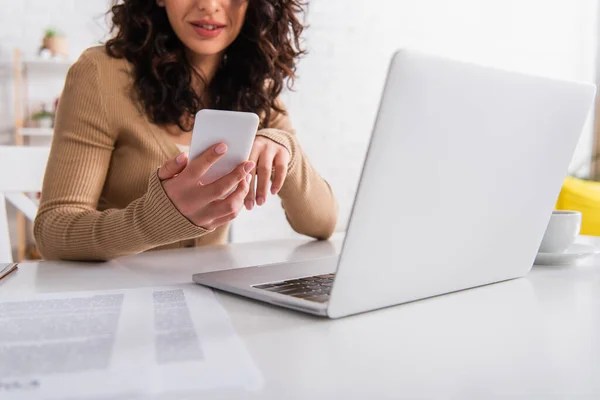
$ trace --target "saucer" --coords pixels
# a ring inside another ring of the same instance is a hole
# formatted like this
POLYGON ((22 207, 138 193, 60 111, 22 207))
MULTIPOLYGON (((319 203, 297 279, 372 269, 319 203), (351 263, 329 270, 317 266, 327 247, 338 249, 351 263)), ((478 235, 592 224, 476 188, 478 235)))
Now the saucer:
POLYGON ((545 253, 539 252, 535 259, 535 265, 570 265, 581 259, 600 253, 600 249, 594 246, 583 244, 573 244, 563 253, 545 253))

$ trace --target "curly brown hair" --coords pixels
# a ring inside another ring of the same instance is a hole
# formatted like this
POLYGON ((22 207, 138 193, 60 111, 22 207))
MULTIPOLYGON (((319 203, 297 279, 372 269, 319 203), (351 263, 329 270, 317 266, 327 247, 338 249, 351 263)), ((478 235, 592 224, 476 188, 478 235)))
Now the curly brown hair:
POLYGON ((176 124, 184 131, 192 130, 193 119, 189 118, 202 108, 254 112, 261 116, 261 127, 268 126, 273 111, 281 113, 285 112, 275 102, 281 92, 285 81, 290 90, 293 86, 298 58, 305 53, 300 44, 300 37, 305 27, 299 20, 298 15, 302 13, 307 3, 302 0, 250 0, 244 23, 239 35, 226 50, 226 56, 218 71, 206 87, 211 96, 210 104, 203 104, 202 95, 192 89, 193 76, 205 81, 191 66, 185 52, 185 47, 171 27, 165 9, 157 5, 154 0, 116 0, 109 11, 112 15, 112 30, 118 32, 104 45, 109 56, 127 59, 133 66, 135 92, 151 121, 157 124, 176 124))

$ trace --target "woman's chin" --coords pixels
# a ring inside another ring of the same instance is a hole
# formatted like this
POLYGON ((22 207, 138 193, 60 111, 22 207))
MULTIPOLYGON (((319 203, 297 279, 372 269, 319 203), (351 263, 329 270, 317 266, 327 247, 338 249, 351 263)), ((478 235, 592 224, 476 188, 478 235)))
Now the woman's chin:
POLYGON ((225 50, 225 46, 216 43, 212 44, 208 43, 203 43, 199 44, 195 43, 188 46, 188 48, 194 56, 203 57, 217 56, 223 54, 224 50, 225 50))

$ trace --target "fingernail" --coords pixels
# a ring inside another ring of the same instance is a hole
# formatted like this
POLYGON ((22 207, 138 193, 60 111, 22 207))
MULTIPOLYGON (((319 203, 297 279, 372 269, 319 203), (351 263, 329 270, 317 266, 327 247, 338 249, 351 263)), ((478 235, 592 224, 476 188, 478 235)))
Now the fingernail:
POLYGON ((215 148, 215 152, 220 155, 224 154, 227 150, 227 146, 223 143, 221 143, 215 148))
POLYGON ((262 206, 264 202, 264 198, 262 197, 257 197, 256 200, 257 205, 262 206))
POLYGON ((186 154, 182 152, 182 153, 177 156, 176 159, 177 164, 184 164, 186 158, 186 154))
POLYGON ((253 208, 254 204, 255 203, 251 200, 247 200, 245 203, 247 209, 250 210, 253 208))
POLYGON ((251 172, 253 169, 255 164, 253 163, 255 162, 249 161, 251 162, 247 162, 244 166, 244 171, 247 173, 251 172))
POLYGON ((251 182, 252 177, 249 173, 246 177, 246 182, 249 183, 251 182))
POLYGON ((276 195, 278 191, 278 189, 276 188, 271 188, 271 193, 274 195, 276 195))

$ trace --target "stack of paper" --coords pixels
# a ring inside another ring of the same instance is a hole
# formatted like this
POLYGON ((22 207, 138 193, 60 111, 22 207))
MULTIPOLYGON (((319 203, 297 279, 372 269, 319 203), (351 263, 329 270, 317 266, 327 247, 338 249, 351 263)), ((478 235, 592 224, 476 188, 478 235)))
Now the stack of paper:
POLYGON ((112 399, 162 398, 176 394, 178 399, 189 395, 195 398, 204 391, 213 389, 256 390, 262 386, 261 375, 232 327, 227 315, 210 290, 199 286, 176 286, 112 291, 50 294, 0 301, 0 399, 112 399))

